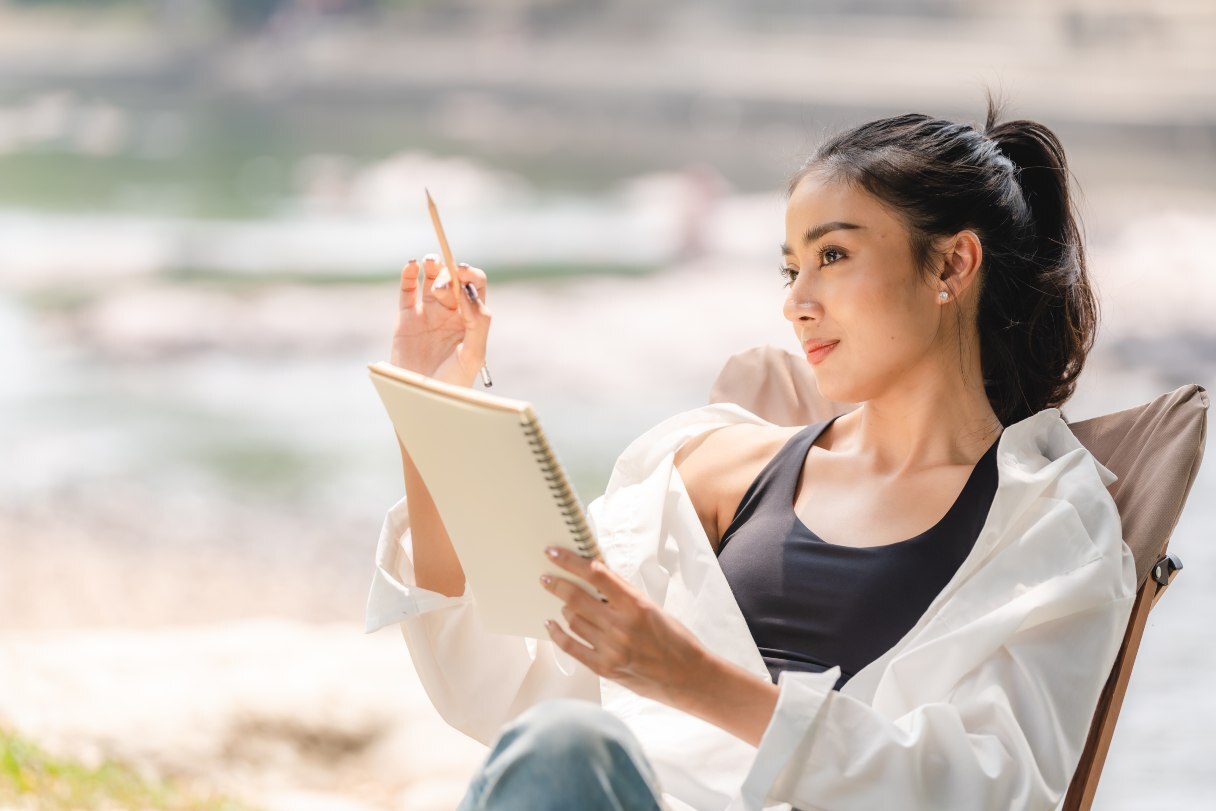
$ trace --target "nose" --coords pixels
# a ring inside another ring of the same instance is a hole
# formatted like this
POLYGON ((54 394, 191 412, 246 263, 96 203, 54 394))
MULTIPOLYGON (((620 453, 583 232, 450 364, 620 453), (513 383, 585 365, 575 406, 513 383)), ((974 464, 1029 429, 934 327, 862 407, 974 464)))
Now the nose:
POLYGON ((793 323, 797 323, 820 318, 822 314, 822 307, 816 302, 808 301, 792 289, 784 301, 783 312, 784 316, 793 323))

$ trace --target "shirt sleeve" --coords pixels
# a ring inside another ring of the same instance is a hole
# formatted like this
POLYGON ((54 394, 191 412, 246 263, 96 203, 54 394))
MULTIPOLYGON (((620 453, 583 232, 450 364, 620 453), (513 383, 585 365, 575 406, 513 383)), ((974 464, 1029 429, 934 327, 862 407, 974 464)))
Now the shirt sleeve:
MULTIPOLYGON (((492 745, 503 725, 532 705, 549 698, 572 697, 600 703, 599 676, 549 641, 491 633, 484 629, 476 612, 476 603, 467 583, 463 595, 454 597, 418 587, 414 575, 412 540, 407 504, 404 496, 386 515, 377 546, 374 572, 366 609, 365 629, 368 633, 394 623, 399 625, 421 683, 438 712, 450 725, 486 745, 492 745)), ((588 511, 594 532, 593 509, 588 511)))
MULTIPOLYGON (((891 663, 898 685, 932 678, 934 659, 962 655, 977 660, 940 700, 922 704, 894 719, 855 697, 832 689, 840 668, 820 673, 782 672, 775 713, 759 744, 756 763, 746 779, 741 796, 747 809, 758 809, 775 800, 824 811, 856 811, 892 807, 907 809, 981 808, 1054 809, 1070 783, 1086 740, 1097 702, 1121 644, 1135 593, 1099 600, 1102 589, 1086 587, 1100 575, 1100 560, 1022 592, 1019 606, 999 605, 984 620, 948 630, 926 657, 891 663)), ((1122 565, 1134 565, 1127 551, 1122 565)))

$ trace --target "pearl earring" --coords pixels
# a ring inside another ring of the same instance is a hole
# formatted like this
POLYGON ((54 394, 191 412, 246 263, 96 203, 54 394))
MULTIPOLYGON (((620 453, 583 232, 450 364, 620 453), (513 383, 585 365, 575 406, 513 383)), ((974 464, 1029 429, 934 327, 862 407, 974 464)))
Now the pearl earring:
POLYGON ((939 299, 944 302, 948 299, 949 295, 947 291, 941 291, 939 294, 939 299))

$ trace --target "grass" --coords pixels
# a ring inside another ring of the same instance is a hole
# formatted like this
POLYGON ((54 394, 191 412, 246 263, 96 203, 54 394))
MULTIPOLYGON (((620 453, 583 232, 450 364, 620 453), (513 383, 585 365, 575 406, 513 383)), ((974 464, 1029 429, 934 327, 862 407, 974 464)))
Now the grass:
POLYGON ((48 811, 130 809, 146 809, 153 811, 254 811, 253 807, 229 798, 169 781, 154 781, 140 776, 134 769, 121 763, 106 761, 95 767, 55 757, 33 743, 7 730, 0 729, 0 807, 16 809, 36 809, 48 811))

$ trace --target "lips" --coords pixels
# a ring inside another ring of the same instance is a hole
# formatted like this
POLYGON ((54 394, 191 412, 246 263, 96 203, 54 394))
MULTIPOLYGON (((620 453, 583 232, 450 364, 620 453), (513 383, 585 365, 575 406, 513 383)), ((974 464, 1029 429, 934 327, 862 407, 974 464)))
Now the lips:
POLYGON ((817 365, 823 361, 834 349, 838 342, 834 340, 817 340, 806 343, 807 357, 811 364, 817 365))

